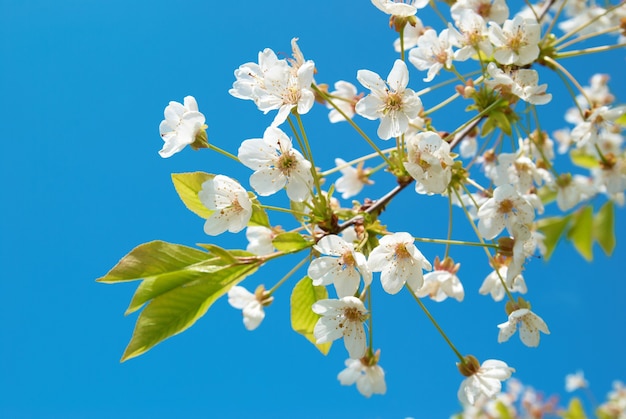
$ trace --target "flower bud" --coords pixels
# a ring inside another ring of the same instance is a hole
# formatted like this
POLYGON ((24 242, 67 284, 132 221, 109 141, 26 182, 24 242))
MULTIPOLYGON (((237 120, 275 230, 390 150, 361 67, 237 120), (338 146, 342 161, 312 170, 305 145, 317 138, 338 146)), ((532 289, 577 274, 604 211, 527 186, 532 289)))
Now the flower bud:
POLYGON ((464 362, 457 362, 457 367, 459 371, 463 376, 468 377, 472 376, 479 371, 480 367, 480 363, 478 362, 477 358, 472 355, 466 355, 464 358, 464 362))

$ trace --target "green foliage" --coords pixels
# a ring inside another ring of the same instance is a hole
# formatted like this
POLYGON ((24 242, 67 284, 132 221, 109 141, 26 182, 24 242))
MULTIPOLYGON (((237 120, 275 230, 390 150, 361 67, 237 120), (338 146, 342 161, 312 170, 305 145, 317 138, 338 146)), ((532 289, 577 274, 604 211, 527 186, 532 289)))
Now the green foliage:
POLYGON ((126 314, 139 310, 143 305, 147 304, 138 317, 132 337, 120 361, 127 360, 140 355, 162 341, 187 329, 203 316, 214 301, 226 293, 231 287, 256 271, 262 262, 245 251, 229 251, 213 246, 207 245, 212 249, 209 253, 183 246, 159 241, 155 241, 139 245, 118 262, 116 266, 104 276, 96 280, 105 283, 114 283, 143 279, 132 299, 126 314))
POLYGON ((564 419, 587 419, 587 415, 586 415, 581 402, 579 398, 572 398, 567 409, 561 416, 564 419))
POLYGON ((179 196, 187 208, 202 218, 207 219, 214 212, 203 205, 198 196, 198 192, 202 189, 202 183, 215 177, 215 175, 202 172, 191 172, 189 173, 176 173, 171 175, 174 186, 179 196))
POLYGON ((277 235, 272 241, 275 248, 280 251, 287 253, 291 253, 299 251, 304 249, 313 245, 312 241, 308 241, 304 239, 301 234, 293 232, 285 232, 277 235))
POLYGON ((321 353, 325 355, 329 352, 332 343, 316 344, 316 340, 313 333, 314 328, 319 316, 312 311, 312 305, 319 300, 328 298, 328 294, 326 288, 322 286, 313 286, 311 277, 306 276, 297 283, 292 292, 291 299, 291 318, 292 328, 299 333, 316 346, 321 353))
POLYGON ((593 257, 592 247, 593 243, 593 230, 592 226, 593 222, 593 209, 591 206, 587 206, 573 215, 571 227, 567 234, 567 237, 578 251, 587 261, 591 261, 593 257))
POLYGON ((612 201, 607 201, 593 219, 593 234, 594 238, 607 256, 611 256, 616 244, 616 240, 614 226, 614 206, 612 201))
POLYGON ((570 221, 571 215, 561 217, 553 217, 542 219, 537 224, 537 228, 545 235, 544 244, 546 248, 545 259, 549 260, 554 250, 570 221))
POLYGON ((599 163, 597 157, 587 154, 583 150, 575 149, 570 152, 570 157, 573 164, 580 167, 588 169, 593 169, 599 167, 599 163))
POLYGON ((588 261, 593 260, 593 243, 597 242, 606 255, 611 255, 616 245, 614 218, 614 204, 608 200, 594 216, 592 206, 586 206, 575 213, 560 217, 551 217, 540 220, 537 224, 537 228, 545 235, 544 244, 546 248, 546 260, 550 258, 558 242, 564 234, 572 243, 577 251, 588 261))

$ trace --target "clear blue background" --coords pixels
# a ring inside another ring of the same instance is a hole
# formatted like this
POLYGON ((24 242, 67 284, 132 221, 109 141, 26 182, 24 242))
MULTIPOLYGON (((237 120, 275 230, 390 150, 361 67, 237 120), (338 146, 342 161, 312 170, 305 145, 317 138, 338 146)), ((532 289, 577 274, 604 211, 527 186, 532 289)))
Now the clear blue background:
MULTIPOLYGON (((375 285, 375 344, 382 349, 381 364, 387 372, 388 395, 365 399, 352 387, 341 387, 335 378, 347 355, 339 342, 326 358, 289 327, 288 285, 278 292, 262 326, 252 334, 243 328, 240 314, 221 299, 190 330, 161 344, 143 356, 120 365, 119 359, 132 333, 136 315, 122 316, 136 285, 105 285, 94 282, 136 245, 155 239, 190 245, 209 241, 202 231, 203 221, 185 209, 172 188, 170 173, 201 170, 227 174, 245 181, 249 172, 212 152, 187 150, 167 160, 159 158, 158 125, 168 101, 194 95, 207 118, 209 141, 234 153, 243 139, 260 137, 274 116, 260 114, 251 102, 238 101, 227 93, 234 79, 233 70, 243 63, 257 60, 257 52, 267 47, 289 55, 291 38, 297 36, 305 56, 317 62, 317 82, 356 81, 356 71, 365 67, 386 76, 395 57, 390 45, 396 36, 387 27, 387 17, 367 2, 304 1, 232 2, 186 1, 0 0, 0 113, 3 127, 0 172, 4 197, 0 206, 0 417, 242 417, 441 418, 459 410, 456 393, 460 380, 453 354, 406 293, 391 298, 375 285)), ((504 305, 476 293, 489 269, 479 249, 452 254, 463 264, 459 274, 466 288, 466 302, 426 303, 462 352, 504 360, 517 369, 515 377, 548 393, 563 393, 564 375, 583 368, 597 399, 603 398, 614 379, 626 379, 624 314, 623 242, 619 242, 612 259, 595 249, 595 264, 587 264, 565 243, 547 265, 540 259, 531 260, 525 272, 534 309, 546 320, 553 334, 542 337, 539 349, 525 348, 516 336, 504 345, 496 343, 497 325, 505 320, 504 305)), ((445 237, 447 215, 445 199, 418 197, 408 190, 389 206, 385 221, 392 230, 408 229, 417 236, 445 237)), ((348 160, 367 150, 346 123, 329 127, 325 109, 318 106, 304 119, 320 166, 329 169, 336 154, 348 160)), ((623 67, 623 50, 567 62, 585 85, 593 73, 623 67)), ((270 286, 290 269, 288 263, 267 266, 245 284, 252 289, 260 282, 270 286)), ((565 126, 562 100, 539 109, 549 131, 565 126)), ((458 114, 434 114, 439 129, 454 129, 458 114)), ((246 246, 242 233, 219 239, 225 248, 246 246)), ((614 75, 610 86, 622 101, 626 97, 624 80, 614 75)), ((390 178, 382 176, 368 196, 375 198, 389 188, 390 178)), ((423 89, 422 74, 410 66, 412 88, 423 89)), ((565 92, 548 76, 541 76, 556 96, 565 92)), ((443 248, 422 246, 423 253, 432 260, 443 248)), ((441 30, 441 22, 427 12, 423 20, 441 30)), ((616 229, 625 234, 624 212, 618 212, 616 229)), ((423 97, 427 107, 437 104, 437 96, 423 97)), ((374 136, 376 123, 360 120, 374 136)), ((459 210, 456 231, 463 237, 459 210)))

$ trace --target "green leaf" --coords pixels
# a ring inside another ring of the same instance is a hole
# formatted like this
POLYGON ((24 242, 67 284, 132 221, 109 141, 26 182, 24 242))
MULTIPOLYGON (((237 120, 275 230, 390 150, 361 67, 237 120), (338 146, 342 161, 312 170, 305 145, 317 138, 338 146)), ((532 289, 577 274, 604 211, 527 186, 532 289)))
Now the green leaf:
POLYGON ((332 343, 317 344, 313 332, 316 323, 320 316, 313 312, 311 307, 316 301, 328 298, 328 294, 326 288, 322 286, 313 286, 311 277, 306 276, 297 283, 292 292, 291 299, 291 318, 292 328, 303 336, 317 347, 324 355, 328 354, 332 343))
POLYGON ((593 234, 594 238, 598 243, 606 255, 610 256, 615 248, 616 242, 614 220, 614 207, 612 201, 607 201, 598 212, 593 219, 593 234))
POLYGON ((569 404, 567 411, 563 414, 562 419, 587 419, 585 412, 580 399, 576 398, 572 398, 569 404))
POLYGON ((214 255, 221 259, 228 264, 237 264, 239 263, 235 256, 231 252, 216 245, 210 244, 197 244, 200 246, 210 251, 214 255))
POLYGON ((564 232, 570 221, 571 215, 561 217, 553 217, 542 219, 537 224, 537 228, 545 235, 544 243, 546 250, 545 259, 549 260, 556 246, 564 232))
POLYGON ((575 165, 583 168, 592 169, 599 167, 599 162, 597 157, 590 155, 579 149, 575 149, 570 152, 570 156, 571 160, 575 165))
POLYGON ((273 245, 277 250, 288 253, 295 252, 304 249, 313 245, 313 243, 306 240, 298 233, 290 232, 278 234, 272 241, 273 245))
POLYGON ((176 173, 171 175, 176 190, 179 196, 187 208, 202 218, 206 219, 209 218, 213 211, 207 208, 200 200, 197 193, 202 189, 202 184, 206 181, 214 178, 215 175, 202 172, 190 172, 188 173, 176 173))
POLYGON ((261 226, 271 228, 271 224, 270 224, 268 216, 266 212, 260 205, 253 203, 252 208, 252 215, 249 222, 248 221, 248 226, 261 226))
POLYGON ((626 127, 626 113, 624 113, 614 121, 617 124, 621 125, 622 127, 626 127))
POLYGON ((498 400, 497 402, 496 400, 495 408, 498 414, 498 418, 501 419, 513 419, 510 413, 509 414, 509 409, 502 401, 498 400))
MULTIPOLYGON (((232 287, 257 270, 260 263, 255 261, 253 263, 215 267, 215 271, 196 276, 194 280, 188 281, 187 271, 184 279, 171 275, 166 279, 177 284, 172 288, 166 291, 165 280, 161 283, 160 294, 151 299, 140 314, 134 329, 132 337, 122 357, 122 362, 142 354, 160 342, 187 329, 203 316, 212 304, 232 287)), ((222 259, 215 262, 223 263, 222 259)), ((155 278, 153 285, 157 282, 155 278)))
POLYGON ((209 257, 207 253, 203 251, 180 245, 173 244, 161 241, 152 241, 138 246, 125 256, 104 276, 97 279, 98 282, 111 283, 131 281, 153 276, 171 273, 186 269, 191 265, 207 260, 209 257))
POLYGON ((572 242, 577 251, 589 262, 593 259, 592 247, 593 243, 593 208, 588 206, 577 212, 574 216, 572 224, 567 236, 572 242))

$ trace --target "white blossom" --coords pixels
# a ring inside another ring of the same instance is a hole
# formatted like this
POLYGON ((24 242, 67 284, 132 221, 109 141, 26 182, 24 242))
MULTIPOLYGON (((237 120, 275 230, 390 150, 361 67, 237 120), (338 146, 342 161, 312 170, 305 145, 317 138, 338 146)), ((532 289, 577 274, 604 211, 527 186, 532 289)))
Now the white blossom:
POLYGON ((478 230, 485 239, 489 240, 495 237, 506 227, 511 234, 514 224, 522 224, 527 225, 534 220, 534 209, 532 205, 518 193, 513 185, 507 184, 496 187, 493 193, 493 197, 487 200, 479 209, 477 215, 479 219, 478 230))
POLYGON ((387 14, 399 17, 407 17, 415 15, 418 9, 425 8, 428 4, 430 0, 371 0, 372 4, 377 8, 387 14))
POLYGON ((335 183, 335 185, 337 192, 342 193, 342 198, 347 199, 359 194, 365 185, 373 184, 373 181, 369 180, 367 173, 367 171, 363 170, 363 162, 359 163, 356 168, 346 164, 344 160, 336 157, 335 162, 336 166, 341 168, 340 171, 342 175, 335 183))
POLYGON ((519 323, 520 338, 525 345, 530 347, 534 347, 538 346, 540 338, 540 332, 547 334, 551 334, 544 320, 528 309, 526 308, 521 308, 512 312, 509 316, 507 322, 497 325, 500 330, 498 337, 498 343, 507 341, 516 332, 519 323))
POLYGON ((458 61, 464 61, 475 55, 480 51, 486 56, 491 56, 493 48, 488 36, 487 26, 484 19, 476 13, 470 10, 463 10, 461 13, 457 22, 458 31, 453 27, 451 23, 448 24, 449 33, 450 37, 453 37, 457 40, 453 43, 461 48, 454 52, 454 59, 458 61))
POLYGON ((490 23, 489 28, 489 38, 494 46, 494 58, 499 64, 521 66, 532 63, 539 56, 540 26, 536 21, 526 20, 522 17, 518 15, 512 20, 506 20, 501 27, 494 22, 490 23))
POLYGON ((450 11, 453 18, 456 23, 461 22, 461 17, 464 11, 469 10, 481 16, 486 21, 493 21, 502 25, 509 16, 509 9, 505 0, 458 0, 451 6, 450 11))
POLYGON ((536 105, 541 105, 546 104, 551 101, 552 95, 546 92, 548 84, 538 85, 538 74, 535 70, 525 69, 509 70, 506 72, 499 68, 496 64, 492 62, 487 66, 487 72, 492 77, 484 82, 487 86, 505 93, 510 92, 526 102, 536 105))
MULTIPOLYGON (((404 50, 407 51, 416 46, 419 38, 424 32, 426 30, 423 23, 419 17, 415 16, 412 21, 407 24, 404 28, 403 36, 404 44, 404 50)), ((401 52, 401 43, 399 38, 394 41, 394 50, 397 52, 401 52)))
POLYGON ((357 389, 362 395, 369 398, 374 394, 385 394, 386 390, 385 375, 383 370, 377 363, 373 365, 368 365, 365 358, 360 359, 349 359, 345 361, 346 368, 339 373, 337 378, 343 386, 348 386, 356 383, 357 389))
POLYGON ((508 274, 509 269, 507 265, 496 259, 495 264, 496 266, 493 271, 489 274, 485 278, 479 290, 479 294, 484 295, 490 294, 494 301, 501 301, 505 295, 505 289, 502 280, 504 280, 507 287, 511 293, 517 292, 523 294, 527 293, 527 287, 524 279, 522 275, 518 274, 514 276, 508 274))
POLYGON ((456 273, 460 267, 460 264, 455 264, 448 258, 441 263, 437 257, 434 264, 435 270, 424 275, 424 284, 415 294, 421 298, 428 296, 433 300, 437 302, 445 301, 449 296, 460 302, 464 300, 464 288, 456 273))
POLYGON ((401 232, 384 236, 380 240, 378 246, 373 249, 368 258, 368 265, 373 272, 381 272, 381 282, 385 291, 391 294, 395 294, 399 292, 406 283, 414 293, 423 286, 423 275, 422 270, 432 270, 432 265, 421 253, 414 244, 414 239, 409 233, 401 232))
POLYGON ((265 317, 265 314, 262 303, 257 297, 257 295, 253 294, 243 287, 239 286, 233 286, 228 293, 228 301, 231 306, 238 309, 242 309, 243 319, 243 323, 247 330, 253 330, 257 328, 265 317))
POLYGON ((572 392, 578 389, 583 389, 588 387, 588 383, 584 376, 583 371, 578 371, 573 374, 567 374, 565 378, 565 388, 567 392, 572 392))
POLYGON ((269 196, 286 186, 288 198, 293 201, 301 202, 309 197, 313 182, 311 171, 311 163, 302 156, 297 150, 293 149, 291 141, 283 131, 278 128, 269 126, 265 131, 262 139, 253 139, 245 140, 241 145, 238 152, 238 157, 244 165, 255 171, 250 178, 250 184, 260 196, 269 196))
POLYGON ((185 96, 183 104, 173 101, 165 108, 164 115, 165 119, 160 124, 159 128, 160 134, 165 143, 159 153, 161 157, 166 158, 182 150, 186 145, 190 145, 196 141, 196 137, 205 127, 205 116, 198 111, 198 106, 194 97, 190 96, 185 96))
POLYGON ((313 285, 317 286, 334 284, 338 297, 353 296, 359 288, 361 276, 366 287, 372 280, 372 275, 368 267, 366 258, 362 253, 355 251, 352 243, 349 243, 337 235, 326 235, 313 248, 323 255, 313 260, 309 266, 307 275, 313 279, 313 285))
POLYGON ((272 229, 262 226, 249 226, 246 230, 246 237, 249 243, 246 249, 249 252, 261 256, 270 254, 275 251, 272 241, 275 235, 272 229))
POLYGON ((406 139, 408 154, 407 160, 404 164, 405 169, 416 181, 416 191, 430 193, 443 193, 446 191, 451 179, 452 172, 453 158, 451 154, 449 144, 442 139, 436 132, 428 131, 411 136, 406 139))
POLYGON ((204 227, 205 233, 213 236, 218 235, 228 230, 233 233, 239 232, 245 228, 251 218, 252 212, 252 203, 247 192, 238 182, 224 175, 216 175, 215 177, 204 182, 198 194, 200 201, 209 209, 214 211, 206 221, 204 227))
POLYGON ((371 93, 357 102, 355 109, 358 114, 370 120, 380 119, 380 124, 377 132, 379 137, 384 140, 401 135, 408 130, 410 119, 417 117, 422 109, 422 102, 416 93, 407 87, 409 79, 408 70, 405 63, 397 59, 385 82, 378 74, 368 70, 358 70, 357 79, 362 85, 371 90, 371 93))
POLYGON ((469 404, 474 405, 482 394, 488 398, 494 398, 501 390, 502 386, 501 382, 508 379, 515 370, 502 361, 491 359, 483 362, 477 372, 467 378, 462 382, 458 391, 458 398, 463 405, 469 404))
MULTIPOLYGON (((355 114, 355 106, 360 97, 357 94, 357 89, 353 84, 346 81, 338 81, 334 84, 335 90, 329 93, 332 98, 333 104, 339 108, 350 120, 355 114)), ((329 103, 325 104, 330 111, 328 116, 331 123, 341 122, 346 120, 342 114, 329 103)))
POLYGON ((429 82, 437 75, 442 68, 451 68, 454 55, 452 47, 456 42, 456 38, 449 36, 449 29, 444 29, 438 36, 434 29, 427 29, 417 41, 417 47, 410 50, 409 55, 409 60, 414 66, 420 70, 428 70, 427 75, 424 81, 429 82))
POLYGON ((321 316, 318 320, 314 328, 314 335, 317 344, 327 343, 342 338, 351 359, 361 359, 365 354, 367 345, 363 322, 367 319, 367 312, 361 300, 355 297, 348 296, 338 299, 326 299, 315 302, 312 307, 313 312, 321 316))

